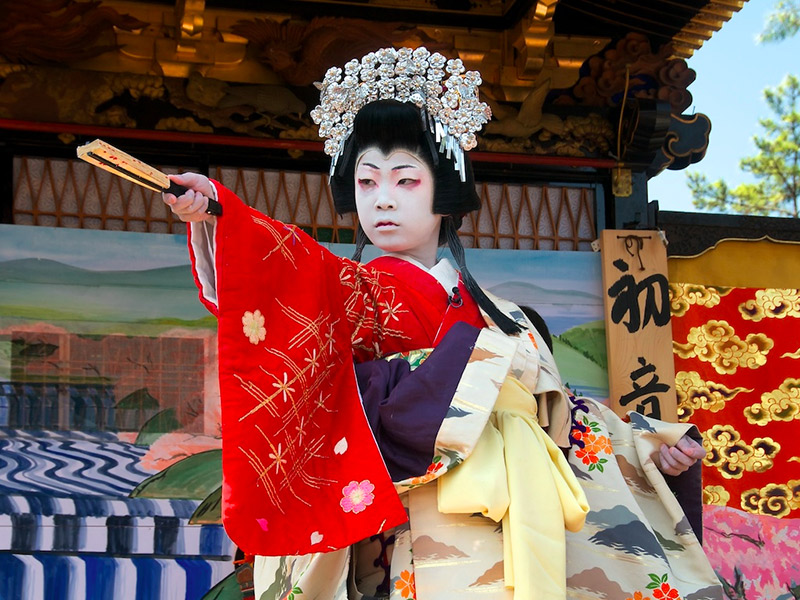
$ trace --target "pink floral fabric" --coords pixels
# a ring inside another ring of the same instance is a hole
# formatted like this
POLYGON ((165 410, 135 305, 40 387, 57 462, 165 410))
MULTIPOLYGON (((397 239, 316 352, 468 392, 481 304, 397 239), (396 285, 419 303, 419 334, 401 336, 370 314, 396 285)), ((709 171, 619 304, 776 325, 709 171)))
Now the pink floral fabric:
POLYGON ((784 600, 798 597, 800 593, 800 519, 782 519, 765 515, 757 515, 727 507, 704 505, 704 535, 703 546, 715 571, 722 581, 728 598, 744 599, 771 598, 784 600))
POLYGON ((373 503, 375 486, 367 480, 359 482, 352 481, 342 489, 343 496, 340 501, 340 505, 344 512, 350 512, 357 514, 363 511, 373 503))

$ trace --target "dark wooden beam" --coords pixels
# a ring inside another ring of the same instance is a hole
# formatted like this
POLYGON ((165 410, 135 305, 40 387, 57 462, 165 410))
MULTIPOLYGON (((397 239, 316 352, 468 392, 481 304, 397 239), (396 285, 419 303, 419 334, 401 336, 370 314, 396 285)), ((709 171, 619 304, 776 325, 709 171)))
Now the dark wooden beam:
MULTIPOLYGON (((234 10, 243 11, 243 18, 251 18, 272 12, 291 15, 295 17, 310 20, 315 17, 339 17, 354 18, 385 22, 389 21, 402 22, 422 26, 427 25, 484 29, 502 31, 510 29, 523 17, 534 4, 536 0, 513 0, 502 14, 493 15, 480 12, 471 7, 469 0, 434 0, 428 8, 393 6, 382 6, 363 1, 353 1, 343 2, 319 0, 284 0, 280 2, 266 3, 261 0, 206 0, 205 9, 234 10)), ((174 0, 156 0, 159 4, 174 5, 174 0)))

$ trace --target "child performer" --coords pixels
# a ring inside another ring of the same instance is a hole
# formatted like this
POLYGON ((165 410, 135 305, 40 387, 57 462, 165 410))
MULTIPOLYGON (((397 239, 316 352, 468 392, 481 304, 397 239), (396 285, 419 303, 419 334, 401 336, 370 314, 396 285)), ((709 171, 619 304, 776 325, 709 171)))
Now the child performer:
POLYGON ((679 505, 655 465, 673 476, 687 470, 705 453, 687 435, 690 425, 663 424, 633 413, 628 425, 596 402, 569 397, 543 339, 518 307, 483 292, 468 273, 457 231, 463 215, 480 207, 466 151, 475 146, 475 134, 491 115, 478 96, 479 74, 424 48, 386 48, 328 71, 321 85, 321 104, 312 113, 332 159, 330 186, 338 213, 359 212, 358 257, 368 239, 385 253, 366 265, 334 256, 297 229, 245 207, 229 190, 197 173, 171 177, 190 191, 164 199, 176 215, 190 223, 190 250, 201 299, 219 319, 220 384, 223 409, 223 517, 228 533, 254 560, 257 598, 415 598, 422 600, 477 597, 519 600, 574 597, 630 598, 658 579, 659 593, 719 597, 717 582, 679 505), (209 197, 224 205, 221 218, 204 214, 209 197), (449 246, 460 270, 436 256, 443 243, 449 246))

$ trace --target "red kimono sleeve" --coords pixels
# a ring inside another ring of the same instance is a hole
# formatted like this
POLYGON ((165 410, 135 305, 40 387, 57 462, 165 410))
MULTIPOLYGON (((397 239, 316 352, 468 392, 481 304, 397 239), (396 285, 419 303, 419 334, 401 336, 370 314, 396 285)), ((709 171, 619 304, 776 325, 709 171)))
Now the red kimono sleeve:
POLYGON ((244 205, 235 195, 220 186, 218 193, 225 214, 217 219, 215 256, 223 449, 223 523, 232 540, 247 554, 276 555, 304 554, 338 549, 402 523, 407 518, 376 445, 361 406, 353 366, 353 346, 377 347, 375 319, 369 316, 380 295, 380 283, 360 266, 331 254, 294 226, 275 221, 244 205))

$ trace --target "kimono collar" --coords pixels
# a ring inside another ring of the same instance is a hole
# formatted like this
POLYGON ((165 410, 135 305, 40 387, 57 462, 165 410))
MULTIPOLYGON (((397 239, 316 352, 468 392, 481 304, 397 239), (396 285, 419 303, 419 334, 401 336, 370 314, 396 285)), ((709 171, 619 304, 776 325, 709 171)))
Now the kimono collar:
POLYGON ((428 268, 417 260, 409 256, 399 253, 387 253, 382 256, 392 257, 403 260, 416 266, 430 275, 435 278, 449 295, 454 287, 458 287, 459 273, 452 265, 448 259, 444 258, 440 259, 433 267, 428 268))

